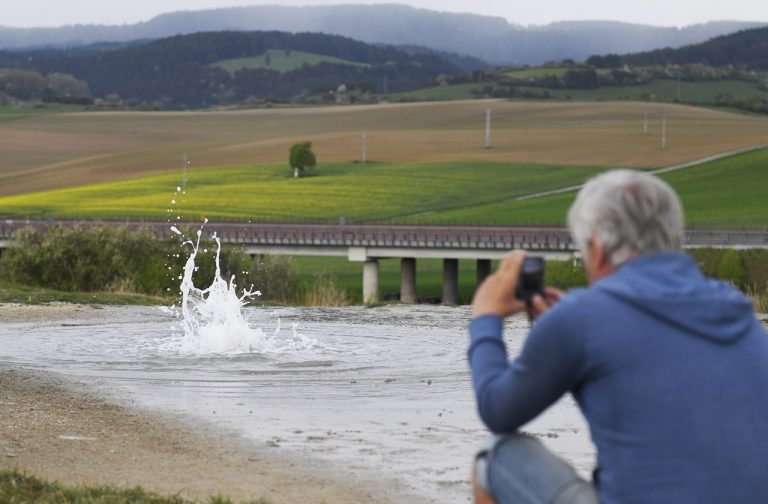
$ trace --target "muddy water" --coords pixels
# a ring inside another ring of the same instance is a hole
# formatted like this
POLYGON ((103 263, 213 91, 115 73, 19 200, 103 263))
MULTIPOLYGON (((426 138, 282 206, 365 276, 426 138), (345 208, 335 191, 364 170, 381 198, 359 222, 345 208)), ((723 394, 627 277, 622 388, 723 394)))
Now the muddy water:
MULTIPOLYGON (((476 415, 466 360, 468 310, 464 308, 401 307, 312 309, 247 308, 248 324, 271 335, 276 343, 263 353, 188 355, 179 350, 183 332, 175 315, 156 308, 111 307, 57 319, 0 321, 0 363, 47 370, 82 379, 114 398, 240 433, 246 441, 321 464, 345 477, 371 481, 392 481, 408 502, 469 502, 469 472, 472 455, 488 436, 476 415)), ((544 442, 587 474, 593 466, 594 452, 583 420, 573 400, 567 397, 523 429, 542 438, 544 442)), ((524 319, 508 321, 506 339, 513 355, 520 347, 528 326, 524 319)))

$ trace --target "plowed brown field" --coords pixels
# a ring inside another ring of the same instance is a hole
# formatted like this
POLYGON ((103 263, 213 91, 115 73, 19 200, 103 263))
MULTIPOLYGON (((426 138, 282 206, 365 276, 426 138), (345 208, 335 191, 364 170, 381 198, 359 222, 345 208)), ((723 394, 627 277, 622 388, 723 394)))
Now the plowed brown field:
POLYGON ((586 103, 526 103, 495 101, 469 101, 342 107, 250 110, 242 111, 72 113, 38 116, 0 124, 0 195, 18 194, 37 190, 71 186, 180 169, 182 153, 187 151, 193 167, 285 162, 290 145, 299 140, 313 140, 319 161, 343 162, 361 159, 361 131, 368 131, 368 159, 383 162, 485 161, 639 167, 662 167, 748 146, 768 143, 768 119, 684 106, 622 102, 586 103), (485 108, 493 108, 493 149, 484 149, 485 108), (668 150, 660 149, 661 119, 665 113, 668 120, 668 150), (643 132, 643 115, 647 110, 649 119, 648 134, 643 132))

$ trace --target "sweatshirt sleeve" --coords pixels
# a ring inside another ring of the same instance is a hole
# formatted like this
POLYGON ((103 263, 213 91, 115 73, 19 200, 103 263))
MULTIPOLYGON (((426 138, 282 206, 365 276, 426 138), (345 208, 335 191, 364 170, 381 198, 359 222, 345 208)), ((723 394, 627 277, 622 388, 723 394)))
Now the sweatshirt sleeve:
POLYGON ((472 320, 469 327, 470 343, 468 354, 474 389, 480 416, 487 427, 494 433, 513 432, 538 415, 576 385, 583 367, 581 346, 578 337, 563 321, 563 317, 557 317, 554 309, 539 320, 531 331, 519 356, 512 361, 508 361, 506 347, 503 340, 503 321, 499 316, 485 315, 472 320))

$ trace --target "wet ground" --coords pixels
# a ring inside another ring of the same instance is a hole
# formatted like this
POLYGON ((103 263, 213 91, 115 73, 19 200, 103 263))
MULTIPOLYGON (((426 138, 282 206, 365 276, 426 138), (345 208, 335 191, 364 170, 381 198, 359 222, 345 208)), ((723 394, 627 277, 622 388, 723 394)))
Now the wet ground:
MULTIPOLYGON (((306 308, 248 308, 249 325, 260 328, 274 340, 266 352, 219 355, 192 355, 179 352, 182 331, 174 314, 155 308, 119 307, 52 313, 47 317, 14 317, 0 321, 0 363, 26 368, 48 370, 85 381, 97 391, 115 401, 172 414, 242 435, 245 442, 308 459, 349 479, 393 481, 403 496, 414 502, 468 502, 470 459, 488 435, 476 415, 466 360, 468 309, 427 306, 393 306, 377 308, 310 309, 306 308)), ((594 453, 585 424, 572 398, 564 397, 557 405, 523 429, 537 436, 587 475, 592 469, 594 453)), ((518 350, 529 324, 520 317, 507 323, 507 339, 512 354, 518 350)))

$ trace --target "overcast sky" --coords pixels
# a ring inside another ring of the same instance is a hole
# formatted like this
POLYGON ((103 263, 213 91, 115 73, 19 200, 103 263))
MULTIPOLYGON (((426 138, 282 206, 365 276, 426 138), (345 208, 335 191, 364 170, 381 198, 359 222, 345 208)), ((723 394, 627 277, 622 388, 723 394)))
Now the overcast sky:
POLYGON ((715 20, 768 21, 768 2, 764 0, 732 0, 726 1, 702 0, 653 0, 635 1, 613 0, 483 0, 479 1, 439 0, 375 0, 371 1, 337 0, 132 0, 0 0, 0 26, 26 27, 39 26, 57 26, 69 24, 123 24, 147 20, 156 15, 166 12, 246 5, 325 5, 375 3, 399 3, 436 10, 500 16, 516 24, 542 24, 563 20, 615 20, 662 26, 682 26, 715 20))

